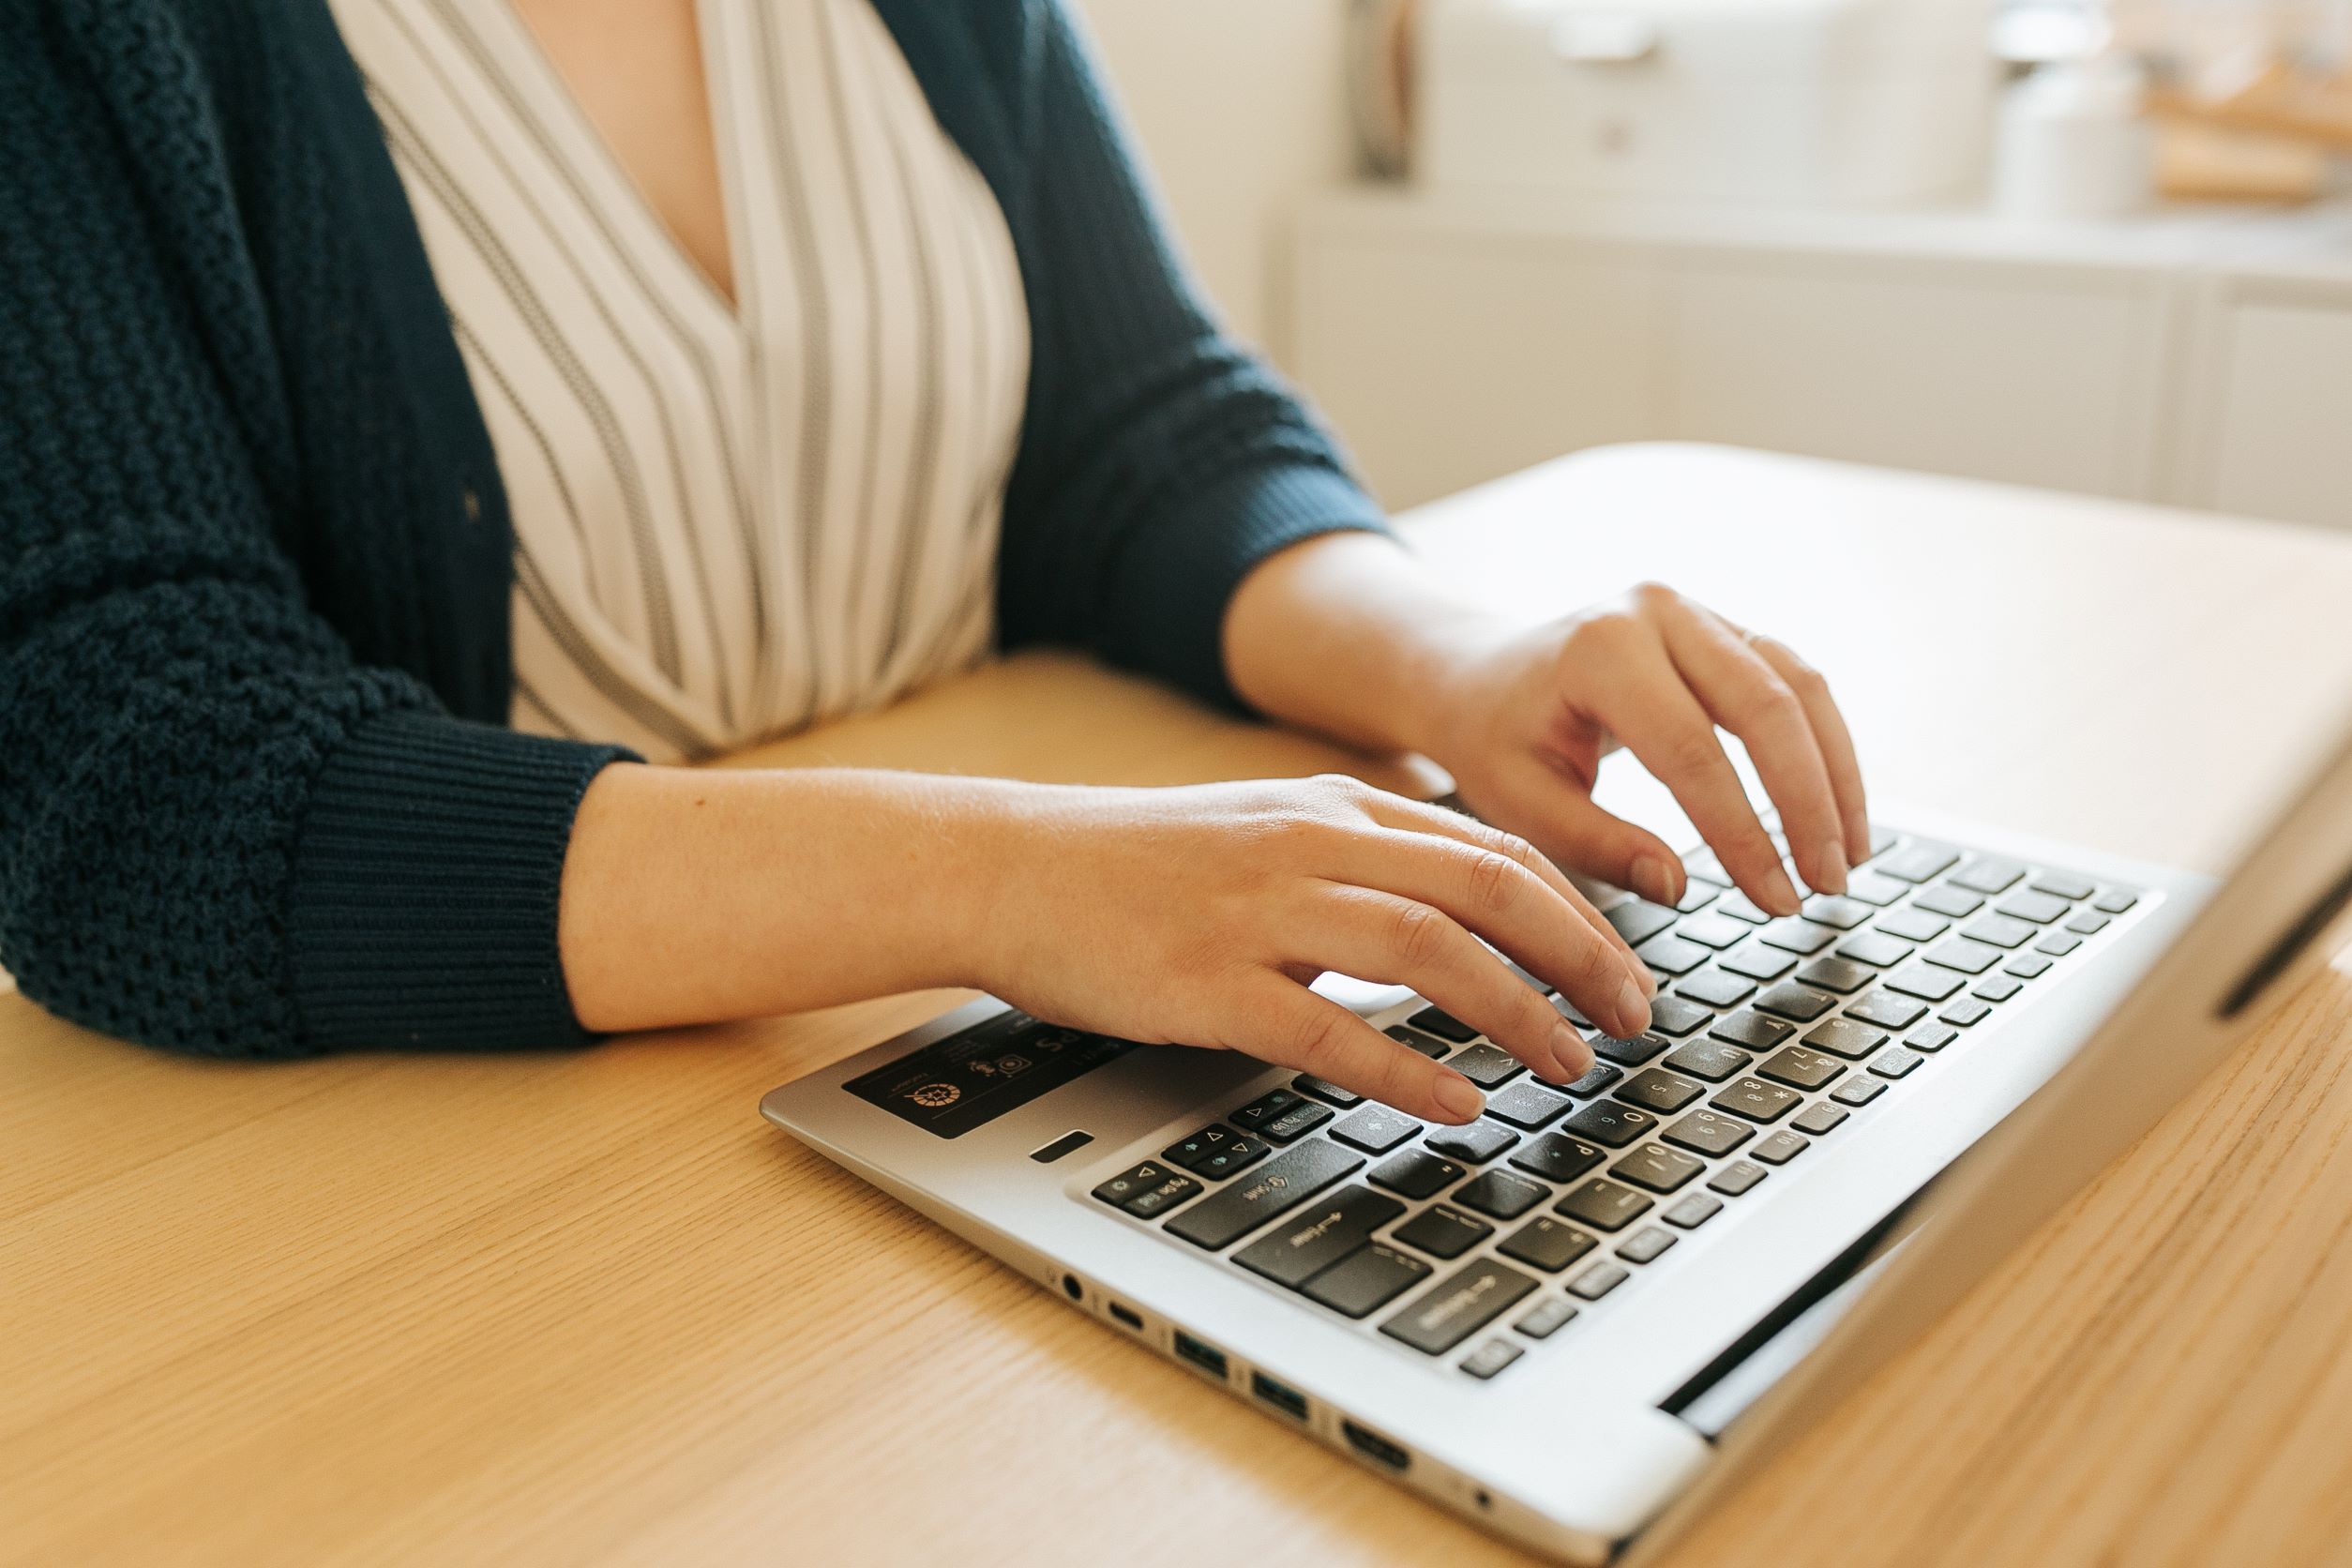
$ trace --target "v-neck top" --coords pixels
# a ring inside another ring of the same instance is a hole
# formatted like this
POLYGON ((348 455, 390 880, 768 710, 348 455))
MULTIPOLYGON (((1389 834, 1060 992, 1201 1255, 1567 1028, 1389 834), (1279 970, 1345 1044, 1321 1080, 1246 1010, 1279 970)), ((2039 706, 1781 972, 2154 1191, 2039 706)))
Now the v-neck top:
POLYGON ((656 761, 699 758, 882 701, 977 658, 990 644, 1001 503, 1018 444, 1031 344, 1018 258, 995 195, 935 116, 904 55, 867 0, 697 0, 737 301, 731 308, 646 203, 507 0, 332 0, 411 202, 495 450, 514 524, 514 727, 628 746, 656 761))

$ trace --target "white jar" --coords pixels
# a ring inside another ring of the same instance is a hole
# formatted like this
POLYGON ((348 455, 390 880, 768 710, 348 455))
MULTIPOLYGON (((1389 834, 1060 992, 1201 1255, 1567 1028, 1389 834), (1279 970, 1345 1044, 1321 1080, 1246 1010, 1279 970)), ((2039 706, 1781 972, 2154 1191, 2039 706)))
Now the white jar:
POLYGON ((2136 64, 2122 56, 2109 55, 2080 62, 2044 65, 2011 87, 2003 97, 1998 119, 1993 187, 1996 208, 2015 217, 2059 219, 2102 219, 2124 215, 2147 205, 2153 188, 2153 130, 2143 114, 2144 77, 2136 64))

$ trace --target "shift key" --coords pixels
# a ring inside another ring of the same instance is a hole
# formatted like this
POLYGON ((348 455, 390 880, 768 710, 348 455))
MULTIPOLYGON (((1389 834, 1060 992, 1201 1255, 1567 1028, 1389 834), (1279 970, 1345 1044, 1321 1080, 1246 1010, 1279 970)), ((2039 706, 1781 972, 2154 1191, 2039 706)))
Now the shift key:
POLYGON ((1365 1164, 1364 1157, 1333 1143, 1319 1139, 1295 1147, 1214 1194, 1209 1199, 1185 1210, 1165 1228, 1171 1233, 1204 1249, 1220 1250, 1260 1225, 1297 1206, 1365 1164))
POLYGON ((1535 1279, 1489 1259, 1480 1259, 1426 1290, 1381 1325, 1380 1332, 1429 1355, 1443 1354, 1538 1288, 1535 1279))

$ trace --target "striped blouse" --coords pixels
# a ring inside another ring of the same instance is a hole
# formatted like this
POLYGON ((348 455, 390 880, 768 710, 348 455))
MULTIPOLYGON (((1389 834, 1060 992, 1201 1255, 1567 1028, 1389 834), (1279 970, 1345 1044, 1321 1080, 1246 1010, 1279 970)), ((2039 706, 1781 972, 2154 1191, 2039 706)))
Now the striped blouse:
POLYGON ((514 725, 536 732, 621 742, 659 761, 701 757, 887 700, 975 659, 990 643, 1000 502, 1018 445, 1028 373, 1029 326, 1014 245, 990 189, 939 124, 897 46, 867 0, 697 0, 738 302, 731 308, 642 199, 507 0, 332 0, 410 198, 499 460, 516 533, 514 725))

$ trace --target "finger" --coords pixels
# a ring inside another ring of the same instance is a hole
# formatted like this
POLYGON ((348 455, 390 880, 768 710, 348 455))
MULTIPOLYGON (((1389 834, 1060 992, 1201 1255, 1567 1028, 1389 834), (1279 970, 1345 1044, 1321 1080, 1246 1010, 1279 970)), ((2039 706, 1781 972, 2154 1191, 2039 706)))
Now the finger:
POLYGON ((1539 763, 1530 763, 1530 771, 1541 776, 1540 781, 1525 788, 1513 804, 1522 812, 1530 837, 1546 853, 1583 873, 1629 889, 1651 902, 1670 907, 1680 902, 1688 882, 1679 858, 1661 837, 1604 809, 1580 791, 1562 787, 1562 781, 1539 763))
MULTIPOLYGON (((1328 883, 1313 912, 1296 925, 1297 936, 1284 957, 1368 980, 1405 985, 1489 1038, 1497 1046, 1553 1081, 1572 1081, 1591 1068, 1591 1051, 1583 1037, 1539 991, 1524 984, 1491 952, 1458 923, 1433 905, 1372 888, 1328 883)), ((1616 1020, 1630 986, 1620 976, 1604 1018, 1616 1020)), ((1648 1003, 1633 993, 1644 1018, 1648 1003)))
POLYGON ((1871 837, 1862 776, 1850 731, 1824 677, 1786 644, 1763 635, 1750 635, 1747 641, 1757 656, 1773 668, 1803 704, 1823 758, 1834 793, 1848 863, 1857 867, 1869 858, 1871 837))
POLYGON ((1714 724, 1669 658, 1662 641, 1651 639, 1633 643, 1622 661, 1609 710, 1601 716, 1642 764, 1665 783, 1741 890, 1760 907, 1774 914, 1792 915, 1800 909, 1797 893, 1716 735, 1714 724))
POLYGON ((1702 607, 1681 601, 1661 608, 1660 625, 1667 653, 1713 721, 1741 738, 1779 814, 1792 852, 1808 884, 1817 891, 1843 893, 1848 869, 1837 801, 1808 712, 1788 684, 1741 635, 1702 607))
POLYGON ((1461 1125, 1476 1119, 1484 1109, 1485 1096, 1468 1078, 1380 1033, 1347 1009, 1312 993, 1303 986, 1270 974, 1240 994, 1241 1008, 1217 1044, 1313 1075, 1420 1118, 1461 1125))
POLYGON ((1548 855, 1522 837, 1439 806, 1393 796, 1372 802, 1368 814, 1385 826, 1429 835, 1504 856, 1537 877, 1617 954, 1626 972, 1648 995, 1655 989, 1647 967, 1592 903, 1548 855))

